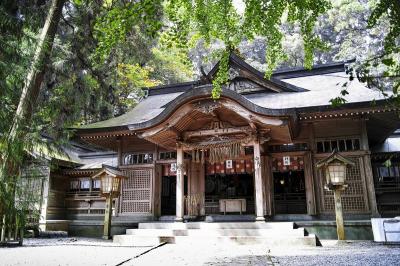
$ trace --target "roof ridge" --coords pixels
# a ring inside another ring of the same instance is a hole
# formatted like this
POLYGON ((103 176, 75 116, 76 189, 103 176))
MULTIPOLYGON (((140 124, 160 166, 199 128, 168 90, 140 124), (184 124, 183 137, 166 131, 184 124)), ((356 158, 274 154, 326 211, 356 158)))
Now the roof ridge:
POLYGON ((310 76, 330 73, 341 72, 345 70, 346 63, 347 64, 353 63, 357 60, 353 59, 349 60, 341 61, 337 62, 333 62, 325 64, 321 64, 313 65, 311 69, 307 69, 304 67, 289 67, 277 70, 273 72, 272 77, 279 78, 277 79, 282 79, 300 77, 310 76))
MULTIPOLYGON (((288 67, 274 71, 269 81, 280 87, 284 87, 290 91, 296 92, 305 90, 301 88, 282 81, 284 79, 302 77, 326 74, 344 71, 345 65, 351 63, 355 62, 355 59, 347 60, 338 62, 334 62, 326 64, 320 64, 314 65, 310 70, 303 67, 288 67)), ((155 86, 146 88, 149 96, 178 92, 184 92, 202 83, 201 79, 190 81, 155 86)), ((230 59, 235 63, 242 67, 243 67, 255 74, 259 78, 265 79, 262 72, 252 66, 239 56, 233 52, 230 55, 230 59)), ((214 75, 218 68, 219 62, 217 62, 206 76, 214 75)))

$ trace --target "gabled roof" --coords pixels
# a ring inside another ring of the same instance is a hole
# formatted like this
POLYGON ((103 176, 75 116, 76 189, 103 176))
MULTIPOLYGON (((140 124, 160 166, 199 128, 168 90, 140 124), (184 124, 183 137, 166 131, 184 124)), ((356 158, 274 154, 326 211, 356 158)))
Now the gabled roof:
MULTIPOLYGON (((276 78, 272 76, 269 80, 265 78, 265 75, 244 61, 244 60, 234 53, 231 53, 229 57, 229 64, 231 69, 239 70, 241 76, 251 80, 268 90, 280 92, 302 92, 307 91, 306 89, 287 83, 276 78)), ((212 81, 219 68, 219 61, 211 70, 207 75, 207 80, 212 81)))
MULTIPOLYGON (((235 54, 231 52, 229 59, 230 68, 239 71, 239 76, 235 79, 246 79, 255 83, 264 88, 264 92, 304 92, 308 90, 292 84, 283 81, 273 76, 269 79, 265 78, 263 73, 259 71, 246 62, 241 58, 235 54)), ((210 71, 207 75, 200 78, 200 80, 186 82, 175 84, 171 84, 152 87, 147 89, 147 95, 150 96, 173 93, 182 92, 195 88, 196 86, 207 85, 211 85, 217 71, 219 67, 219 61, 210 71)))
MULTIPOLYGON (((295 116, 298 112, 331 111, 337 107, 332 107, 330 100, 341 95, 340 93, 346 84, 349 94, 343 97, 348 101, 338 109, 353 108, 371 108, 371 101, 375 100, 377 105, 384 97, 380 92, 368 88, 356 79, 350 82, 345 70, 346 62, 317 66, 310 70, 300 68, 276 71, 270 80, 265 79, 262 73, 252 67, 235 54, 230 54, 230 61, 231 67, 239 70, 241 78, 246 78, 253 83, 262 84, 257 91, 242 93, 227 88, 223 89, 223 95, 232 99, 243 105, 251 111, 265 115, 278 116, 295 116)), ((141 129, 153 126, 167 117, 180 104, 195 97, 207 97, 210 93, 212 88, 211 79, 218 68, 218 64, 206 75, 210 77, 196 81, 154 87, 147 89, 147 96, 134 108, 123 115, 107 120, 83 126, 77 130, 81 133, 90 133, 110 131, 120 131, 141 129)))
POLYGON ((97 172, 93 175, 92 174, 91 178, 97 178, 104 174, 106 174, 115 177, 119 177, 126 178, 126 177, 118 168, 107 165, 102 165, 102 168, 97 172))
POLYGON ((329 156, 317 162, 316 167, 318 168, 329 165, 329 164, 333 162, 338 161, 346 165, 354 166, 355 164, 354 162, 341 155, 340 153, 335 150, 329 155, 329 156))

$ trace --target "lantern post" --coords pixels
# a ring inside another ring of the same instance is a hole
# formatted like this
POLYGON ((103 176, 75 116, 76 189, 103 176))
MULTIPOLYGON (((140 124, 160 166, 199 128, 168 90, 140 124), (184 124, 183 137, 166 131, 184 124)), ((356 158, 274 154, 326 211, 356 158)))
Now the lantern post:
POLYGON ((120 193, 121 181, 124 178, 126 178, 119 169, 111 166, 103 165, 102 169, 91 177, 94 179, 100 179, 101 184, 100 189, 101 195, 105 197, 106 199, 105 213, 104 220, 104 224, 103 239, 111 239, 111 230, 112 212, 113 198, 118 197, 120 193))
POLYGON ((346 172, 347 166, 355 166, 354 162, 344 157, 334 150, 332 154, 326 158, 322 160, 317 163, 317 168, 321 168, 325 171, 326 183, 325 188, 328 190, 333 191, 334 196, 335 210, 336 221, 337 231, 338 240, 345 240, 345 235, 343 217, 343 212, 341 198, 341 194, 349 185, 345 184, 346 178, 346 172))

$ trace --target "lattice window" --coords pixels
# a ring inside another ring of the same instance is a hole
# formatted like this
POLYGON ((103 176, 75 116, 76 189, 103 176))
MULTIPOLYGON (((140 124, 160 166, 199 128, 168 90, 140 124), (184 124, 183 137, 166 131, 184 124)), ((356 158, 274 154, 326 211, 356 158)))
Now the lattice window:
POLYGON ((126 165, 144 164, 148 164, 153 162, 153 154, 151 153, 142 153, 138 154, 128 154, 124 155, 123 164, 126 165))
POLYGON ((129 179, 123 180, 121 197, 120 212, 123 213, 151 213, 151 203, 152 181, 152 169, 144 169, 142 170, 129 170, 123 171, 128 178, 129 179))
POLYGON ((348 138, 344 139, 340 139, 324 140, 318 141, 316 142, 317 146, 317 152, 320 153, 329 153, 335 150, 342 152, 345 151, 353 151, 360 150, 360 142, 359 138, 348 138))
MULTIPOLYGON (((364 188, 362 179, 361 175, 360 166, 358 158, 351 158, 354 163, 355 161, 355 166, 347 168, 346 182, 349 186, 342 193, 342 204, 344 212, 364 212, 368 210, 365 202, 366 192, 364 188)), ((325 212, 334 212, 335 207, 334 202, 333 192, 323 189, 323 206, 325 212)))

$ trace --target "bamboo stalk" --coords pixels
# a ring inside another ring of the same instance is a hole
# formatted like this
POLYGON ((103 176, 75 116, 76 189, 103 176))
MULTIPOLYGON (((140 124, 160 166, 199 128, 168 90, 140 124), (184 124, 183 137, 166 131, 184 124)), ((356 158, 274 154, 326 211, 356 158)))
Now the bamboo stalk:
POLYGON ((5 243, 6 227, 6 214, 3 214, 2 224, 1 233, 0 241, 1 243, 5 243))

